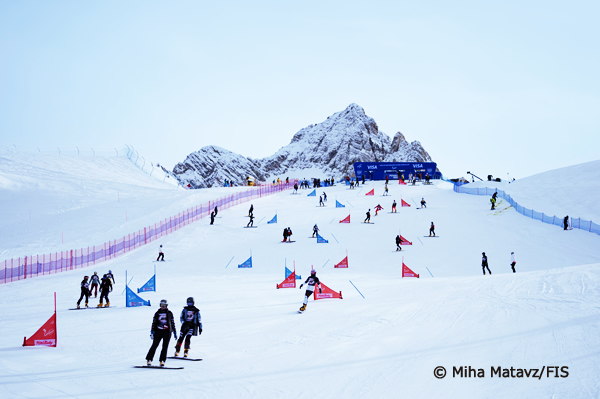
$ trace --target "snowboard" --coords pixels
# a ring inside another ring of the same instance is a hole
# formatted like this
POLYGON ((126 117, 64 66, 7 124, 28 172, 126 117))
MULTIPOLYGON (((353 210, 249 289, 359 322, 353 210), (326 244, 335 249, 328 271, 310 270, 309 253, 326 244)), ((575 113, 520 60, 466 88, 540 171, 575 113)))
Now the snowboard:
POLYGON ((256 228, 259 226, 246 226, 243 228, 256 228))
POLYGON ((132 366, 135 368, 143 368, 160 369, 169 369, 171 370, 184 369, 184 367, 169 367, 153 366, 149 366, 145 365, 147 366, 132 366))
POLYGON ((423 237, 430 238, 435 238, 440 236, 435 235, 437 236, 425 236, 423 237))
POLYGON ((117 306, 112 306, 104 307, 106 306, 99 307, 95 306, 97 307, 90 307, 87 309, 103 309, 110 308, 114 308, 117 306))
POLYGON ((293 241, 289 240, 284 242, 283 240, 281 243, 293 243, 297 241, 293 241))
POLYGON ((92 309, 89 307, 82 307, 80 308, 71 308, 67 310, 79 310, 92 309))
POLYGON ((191 361, 201 361, 204 359, 197 359, 191 358, 181 357, 171 356, 173 357, 168 357, 168 359, 175 359, 191 361))
POLYGON ((153 263, 156 262, 168 262, 172 260, 164 260, 156 261, 157 260, 153 261, 153 263))
POLYGON ((362 222, 365 224, 374 224, 374 222, 362 222))

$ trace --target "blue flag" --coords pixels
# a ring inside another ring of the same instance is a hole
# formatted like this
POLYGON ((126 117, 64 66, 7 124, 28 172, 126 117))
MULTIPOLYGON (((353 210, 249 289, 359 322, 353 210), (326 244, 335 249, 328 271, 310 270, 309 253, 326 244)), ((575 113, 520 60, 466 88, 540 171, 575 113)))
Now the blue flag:
POLYGON ((238 265, 238 268, 252 268, 252 255, 249 259, 242 263, 243 264, 238 265))
POLYGON ((149 299, 148 301, 144 300, 135 293, 127 286, 126 289, 126 307, 150 306, 151 306, 149 299))
POLYGON ((342 204, 336 200, 336 208, 342 208, 346 206, 342 204))
POLYGON ((269 224, 277 223, 277 213, 271 220, 266 223, 269 224))
POLYGON ((328 243, 328 240, 325 239, 317 233, 317 243, 328 243))
MULTIPOLYGON (((285 268, 285 278, 290 277, 288 276, 292 274, 292 273, 291 269, 290 271, 286 266, 285 268)), ((300 275, 296 274, 296 280, 300 280, 302 279, 300 275)))
POLYGON ((142 292, 155 291, 156 291, 156 275, 153 276, 153 277, 149 279, 147 283, 145 283, 142 287, 137 290, 138 293, 142 292))
POLYGON ((316 189, 314 190, 310 193, 306 196, 315 196, 316 198, 316 189))

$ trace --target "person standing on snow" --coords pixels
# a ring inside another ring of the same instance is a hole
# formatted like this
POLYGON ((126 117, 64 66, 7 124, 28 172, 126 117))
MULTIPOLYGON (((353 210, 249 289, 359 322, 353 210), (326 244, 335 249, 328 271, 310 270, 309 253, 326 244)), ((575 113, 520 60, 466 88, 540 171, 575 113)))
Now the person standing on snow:
POLYGON ((77 310, 78 308, 79 310, 81 301, 85 295, 85 306, 87 309, 89 298, 91 293, 89 289, 88 276, 84 276, 84 278, 81 283, 80 285, 81 289, 81 294, 79 299, 77 302, 77 310))
POLYGON ((102 281, 100 285, 100 293, 101 291, 100 301, 97 307, 102 307, 103 305, 103 298, 106 298, 106 307, 109 307, 110 305, 108 294, 112 288, 112 284, 108 276, 105 274, 102 279, 102 281))
POLYGON ((210 225, 213 225, 214 223, 215 216, 215 212, 213 211, 210 216, 211 220, 210 225))
POLYGON ((290 227, 288 227, 287 230, 287 236, 289 241, 291 242, 292 231, 290 227))
POLYGON ((564 229, 565 231, 568 230, 569 224, 569 217, 568 215, 563 219, 564 229))
POLYGON ((489 268, 488 265, 488 259, 485 253, 484 251, 482 254, 482 264, 483 274, 484 276, 486 267, 490 275, 492 275, 492 273, 489 268))
POLYGON ((327 196, 325 192, 323 192, 323 201, 326 202, 327 202, 327 196))
POLYGON ((96 298, 97 297, 98 287, 100 283, 100 279, 96 272, 95 271, 92 277, 91 276, 90 287, 90 297, 93 290, 94 291, 95 291, 94 297, 96 298))
POLYGON ((389 192, 387 184, 386 183, 384 190, 384 194, 382 195, 387 196, 389 192))
POLYGON ((378 212, 379 211, 384 209, 379 203, 375 208, 376 212, 375 216, 377 216, 378 212))
POLYGON ((112 291, 112 285, 116 283, 115 280, 114 276, 111 270, 109 270, 107 274, 106 274, 108 278, 112 280, 111 287, 110 291, 112 291))
POLYGON ((215 206, 214 211, 214 216, 216 217, 218 213, 218 209, 217 206, 215 206))
POLYGON ((318 232, 319 230, 317 225, 316 223, 313 227, 313 233, 312 238, 316 237, 314 236, 317 235, 318 237, 318 232))
POLYGON ((251 204, 251 207, 250 207, 248 216, 251 216, 249 217, 253 216, 253 212, 254 208, 253 209, 253 204, 251 204))
POLYGON ((159 254, 157 258, 157 261, 164 261, 164 255, 162 247, 163 247, 162 244, 159 247, 159 254))
POLYGON ((431 222, 431 225, 429 231, 429 236, 432 236, 432 233, 435 238, 435 226, 433 222, 431 222))
POLYGON ((323 198, 321 195, 319 201, 319 206, 324 206, 323 198))
POLYGON ((160 301, 160 307, 153 317, 150 336, 153 341, 152 345, 146 357, 147 365, 151 366, 156 350, 161 340, 163 341, 162 348, 159 359, 161 368, 162 366, 163 368, 167 357, 168 346, 172 332, 175 339, 177 338, 176 328, 172 312, 168 308, 168 301, 164 299, 160 301))
POLYGON ((423 197, 420 203, 421 203, 421 208, 426 208, 426 201, 424 199, 423 197))
POLYGON ((514 253, 515 252, 511 252, 511 267, 513 271, 513 273, 516 273, 515 267, 516 265, 516 257, 514 253))
POLYGON ((194 297, 190 297, 186 299, 187 306, 183 308, 180 318, 181 324, 180 335, 175 348, 176 351, 174 356, 179 356, 179 355, 184 338, 185 338, 184 357, 187 359, 190 346, 191 337, 199 335, 202 333, 202 326, 201 317, 199 309, 194 306, 194 297))
POLYGON ((252 213, 249 217, 250 217, 250 219, 246 227, 253 227, 253 221, 255 217, 254 217, 252 213))
POLYGON ((364 223, 370 223, 370 219, 371 215, 370 212, 370 208, 366 214, 367 217, 366 218, 364 221, 364 223))
POLYGON ((288 232, 287 228, 284 228, 283 233, 283 242, 286 242, 288 237, 288 232))
POLYGON ((320 294, 322 291, 319 279, 316 275, 316 271, 313 269, 310 276, 306 280, 305 282, 300 285, 299 289, 301 289, 305 283, 307 284, 307 288, 305 292, 305 296, 303 304, 300 308, 300 311, 305 311, 309 297, 313 294, 316 284, 319 288, 320 294))
POLYGON ((392 213, 397 213, 397 209, 396 208, 397 204, 395 200, 393 200, 392 207, 392 213))
POLYGON ((396 251, 400 251, 402 250, 401 245, 401 240, 400 235, 397 235, 395 240, 396 242, 397 247, 396 251))

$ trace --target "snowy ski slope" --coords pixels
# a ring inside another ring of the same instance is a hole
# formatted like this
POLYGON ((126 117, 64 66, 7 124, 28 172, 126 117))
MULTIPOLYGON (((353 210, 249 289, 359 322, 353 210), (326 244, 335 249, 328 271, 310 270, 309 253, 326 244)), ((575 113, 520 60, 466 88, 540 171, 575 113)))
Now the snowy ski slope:
MULTIPOLYGON (((489 198, 454 193, 450 184, 436 181, 433 186, 390 186, 390 196, 383 198, 383 182, 368 183, 352 191, 341 185, 316 191, 328 193, 327 208, 318 207, 318 197, 307 197, 308 189, 295 196, 289 191, 253 201, 258 228, 246 230, 248 203, 222 211, 212 227, 206 218, 154 243, 98 266, 99 275, 111 268, 118 282, 110 297, 113 309, 73 311, 82 277, 95 271, 89 268, 0 285, 0 302, 3 318, 0 351, 0 398, 50 398, 163 397, 167 395, 184 398, 360 398, 405 397, 440 398, 529 397, 582 398, 598 396, 600 252, 599 236, 577 230, 567 231, 526 218, 509 209, 497 215, 490 213, 489 198), (191 356, 205 359, 201 362, 167 361, 167 365, 183 365, 185 370, 148 370, 131 368, 142 364, 151 343, 149 336, 151 320, 160 299, 166 298, 177 319, 187 296, 193 296, 202 313, 204 333, 192 339, 191 356), (284 278, 284 267, 293 268, 306 279, 313 265, 324 284, 343 293, 344 299, 310 300, 305 314, 297 314, 305 290, 275 288, 284 278), (157 291, 140 295, 153 303, 151 307, 125 308, 124 288, 126 270, 134 290, 152 277, 159 244, 164 245, 167 262, 157 264, 157 291), (22 348, 23 336, 30 336, 52 315, 54 291, 58 298, 58 348, 22 348), (491 377, 491 367, 537 369, 550 366, 567 367, 568 377, 508 378, 491 377), (451 369, 464 365, 485 371, 483 378, 455 378, 451 369), (362 223, 366 211, 379 203, 385 208, 368 226, 362 223), (394 239, 399 232, 414 244, 396 253, 394 239), (481 276, 481 251, 486 251, 493 276, 481 276), (401 259, 422 278, 401 278, 401 259), (283 227, 293 229, 295 244, 281 244, 283 227), (316 222, 328 244, 318 244, 310 236, 316 222), (390 215, 392 199, 413 205, 390 215), (444 366, 449 374, 441 380, 433 375, 435 367, 444 366), (510 251, 517 254, 517 274, 510 272, 510 251), (253 269, 236 268, 253 253, 253 269), (348 250, 349 269, 332 268, 345 257, 348 250), (425 237, 433 220, 439 238, 425 237), (423 196, 428 208, 414 209, 423 196), (337 223, 350 213, 351 224, 337 223), (277 212, 278 224, 266 224, 277 212), (363 195, 374 187, 376 196, 363 195), (347 207, 334 208, 336 199, 347 207)), ((2 258, 93 244, 124 234, 197 204, 240 188, 219 188, 186 192, 149 177, 119 158, 32 158, 25 154, 2 154, 0 161, 0 203, 2 210, 0 253, 2 258)), ((542 189, 532 176, 521 188, 536 209, 544 210, 544 198, 534 199, 542 189)), ((554 196, 569 204, 569 183, 580 184, 574 176, 561 182, 554 196)), ((589 196, 598 198, 598 181, 589 182, 589 196)), ((570 214, 585 216, 585 209, 567 210, 570 214)))

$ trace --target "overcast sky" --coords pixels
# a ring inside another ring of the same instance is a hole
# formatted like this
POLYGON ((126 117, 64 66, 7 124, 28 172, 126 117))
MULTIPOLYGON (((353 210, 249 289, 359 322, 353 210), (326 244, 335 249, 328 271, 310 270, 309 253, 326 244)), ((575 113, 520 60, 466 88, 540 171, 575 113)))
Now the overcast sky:
POLYGON ((133 145, 146 159, 171 167, 205 145, 217 145, 252 158, 266 157, 289 143, 295 132, 357 102, 378 123, 380 130, 391 136, 400 130, 409 141, 419 140, 447 177, 465 176, 467 169, 479 175, 518 178, 568 165, 600 159, 600 30, 598 1, 426 1, 244 1, 18 1, 0 0, 0 143, 18 146, 105 148, 133 145))

